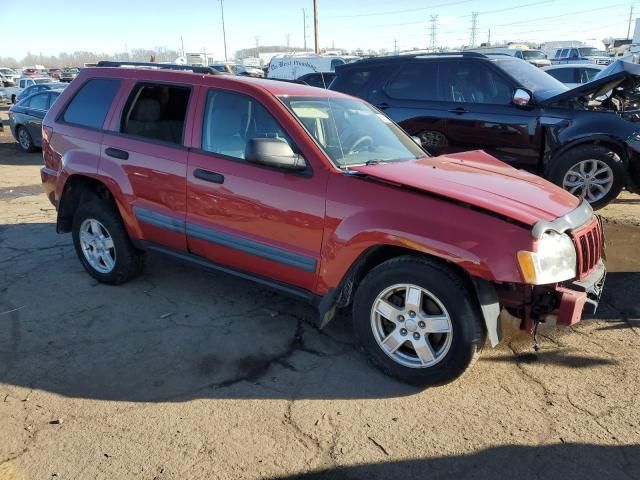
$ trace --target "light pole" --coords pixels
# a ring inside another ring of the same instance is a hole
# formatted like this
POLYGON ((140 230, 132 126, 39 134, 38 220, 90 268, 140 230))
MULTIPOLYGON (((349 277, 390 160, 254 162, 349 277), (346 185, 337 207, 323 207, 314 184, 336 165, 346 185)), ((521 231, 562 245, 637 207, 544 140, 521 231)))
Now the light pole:
POLYGON ((302 8, 303 18, 303 37, 304 49, 305 53, 307 49, 307 42, 306 23, 306 9, 304 8, 302 8))
POLYGON ((225 62, 228 60, 227 55, 226 33, 225 29, 224 10, 223 4, 223 0, 220 0, 222 23, 223 36, 224 50, 225 62))
POLYGON ((314 0, 313 5, 314 3, 314 29, 315 49, 315 53, 318 54, 320 53, 319 41, 318 20, 318 9, 317 0, 314 0))

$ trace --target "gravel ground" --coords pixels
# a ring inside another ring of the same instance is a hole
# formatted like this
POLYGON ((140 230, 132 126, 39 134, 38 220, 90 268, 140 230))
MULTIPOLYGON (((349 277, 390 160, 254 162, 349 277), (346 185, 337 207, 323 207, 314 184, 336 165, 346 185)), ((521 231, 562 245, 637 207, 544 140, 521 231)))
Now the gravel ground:
MULTIPOLYGON (((0 479, 45 479, 128 478, 155 479, 358 478, 455 478, 640 479, 640 378, 637 371, 640 358, 640 273, 610 273, 603 303, 598 316, 569 329, 543 331, 541 352, 534 353, 529 338, 516 333, 497 349, 488 349, 467 375, 453 384, 421 391, 396 383, 370 367, 353 343, 349 316, 343 315, 322 332, 316 329, 314 311, 308 306, 244 281, 198 269, 151 255, 144 275, 122 288, 97 284, 83 271, 74 254, 70 236, 54 234, 55 213, 39 186, 40 154, 22 155, 6 133, 0 137, 0 479)), ((611 209, 622 212, 638 207, 638 197, 626 196, 611 209)))

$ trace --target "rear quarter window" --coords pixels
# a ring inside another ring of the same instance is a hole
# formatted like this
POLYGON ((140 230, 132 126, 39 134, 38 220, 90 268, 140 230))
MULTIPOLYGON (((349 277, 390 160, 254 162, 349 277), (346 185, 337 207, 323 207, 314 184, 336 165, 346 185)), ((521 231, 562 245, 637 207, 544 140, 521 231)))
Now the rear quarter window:
POLYGON ((96 78, 87 81, 77 92, 73 97, 67 106, 62 117, 64 122, 75 125, 98 129, 102 127, 112 102, 120 86, 120 80, 107 78, 96 78))

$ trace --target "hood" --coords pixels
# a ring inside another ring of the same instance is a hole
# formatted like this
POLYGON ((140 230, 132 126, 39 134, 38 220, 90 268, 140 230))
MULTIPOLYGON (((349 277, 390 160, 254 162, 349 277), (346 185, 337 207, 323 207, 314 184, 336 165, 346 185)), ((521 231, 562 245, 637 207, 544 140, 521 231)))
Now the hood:
POLYGON ((584 98, 590 100, 604 95, 608 92, 615 88, 622 87, 631 94, 640 84, 640 65, 618 60, 597 74, 592 81, 586 83, 555 96, 549 98, 540 103, 544 106, 555 103, 562 102, 584 98))
POLYGON ((551 64, 550 60, 546 59, 530 59, 532 60, 528 60, 528 62, 534 65, 539 66, 550 66, 551 64))
POLYGON ((529 225, 533 225, 540 220, 550 221, 566 214, 577 207, 580 202, 577 198, 558 187, 532 174, 513 168, 482 151, 473 151, 437 157, 426 157, 419 160, 362 166, 355 166, 350 169, 371 177, 446 197, 485 209, 529 225))

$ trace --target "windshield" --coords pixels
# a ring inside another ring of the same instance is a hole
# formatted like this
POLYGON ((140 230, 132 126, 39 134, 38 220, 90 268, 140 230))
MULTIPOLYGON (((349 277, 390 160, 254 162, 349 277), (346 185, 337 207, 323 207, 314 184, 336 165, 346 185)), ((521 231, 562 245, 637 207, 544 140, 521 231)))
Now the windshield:
POLYGON ((343 98, 282 97, 281 100, 304 126, 309 133, 334 163, 339 166, 360 165, 368 162, 373 163, 409 160, 425 157, 426 153, 392 121, 369 105, 359 100, 343 98))
POLYGON ((599 56, 603 54, 595 48, 589 47, 587 48, 580 48, 578 49, 579 53, 579 55, 583 57, 590 56, 599 56))
POLYGON ((538 59, 544 59, 546 58, 545 54, 541 51, 537 50, 526 50, 522 51, 522 53, 524 60, 538 59))
POLYGON ((522 87, 532 92, 534 99, 541 101, 561 93, 569 89, 566 86, 539 68, 527 62, 514 58, 504 56, 502 57, 491 58, 494 62, 514 79, 522 87))

